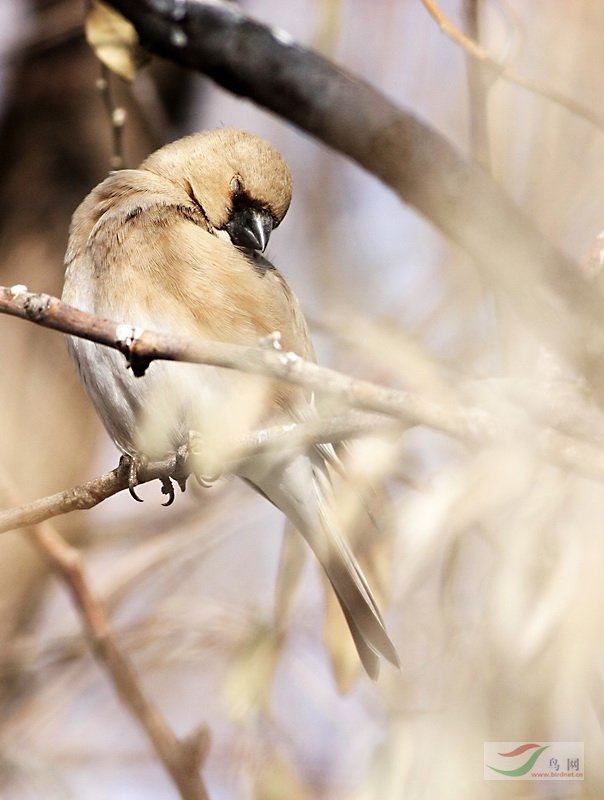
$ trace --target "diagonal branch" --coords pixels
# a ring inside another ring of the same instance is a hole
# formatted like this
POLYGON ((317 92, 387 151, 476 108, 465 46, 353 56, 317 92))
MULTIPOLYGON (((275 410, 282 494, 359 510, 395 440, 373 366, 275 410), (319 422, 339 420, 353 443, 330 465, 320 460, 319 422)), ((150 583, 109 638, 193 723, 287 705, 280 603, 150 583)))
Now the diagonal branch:
MULTIPOLYGON (((128 470, 118 467, 110 472, 72 488, 31 502, 15 508, 0 511, 0 533, 40 523, 54 517, 76 510, 84 510, 92 508, 117 493, 128 487, 128 470)), ((139 475, 139 483, 144 483, 171 473, 175 467, 175 457, 165 461, 148 465, 139 475)))
MULTIPOLYGON (((230 461, 222 465, 224 473, 233 472, 237 463, 256 455, 273 451, 296 450, 314 444, 329 442, 339 442, 365 435, 384 435, 400 430, 400 424, 387 417, 356 412, 349 412, 326 420, 318 420, 301 424, 282 425, 254 432, 243 436, 230 461)), ((124 463, 113 470, 79 485, 20 506, 0 511, 0 533, 40 523, 52 518, 78 510, 88 510, 129 486, 128 464, 124 463)), ((158 479, 169 478, 177 474, 182 475, 182 462, 179 455, 174 454, 161 461, 149 463, 139 469, 136 483, 142 484, 158 479)))
POLYGON ((110 679, 123 705, 141 726, 184 800, 207 800, 208 796, 200 775, 200 769, 209 745, 209 733, 203 724, 183 741, 176 737, 164 718, 142 689, 139 678, 130 661, 118 647, 103 606, 90 589, 78 552, 63 540, 46 522, 29 530, 30 537, 53 571, 62 581, 69 592, 81 618, 94 654, 110 679))
POLYGON ((177 788, 182 800, 208 800, 208 795, 200 775, 200 770, 209 745, 209 732, 203 724, 184 740, 176 737, 159 710, 145 693, 140 683, 139 677, 129 659, 119 648, 103 605, 91 588, 78 552, 64 540, 48 522, 26 527, 25 533, 51 569, 67 589, 82 623, 94 656, 112 684, 123 706, 141 727, 177 788))
MULTIPOLYGON (((232 463, 225 464, 225 472, 230 472, 237 462, 272 449, 282 452, 286 448, 299 448, 314 443, 346 441, 356 436, 371 435, 389 435, 401 428, 387 418, 351 412, 329 420, 303 424, 280 426, 251 433, 243 438, 232 463)), ((0 511, 0 534, 8 531, 40 524, 52 518, 77 510, 89 509, 128 487, 128 470, 120 466, 112 471, 82 484, 32 502, 0 511)), ((580 435, 568 435, 546 426, 538 433, 537 444, 539 453, 545 461, 598 482, 604 482, 604 456, 600 447, 586 440, 580 435)), ((148 464, 138 474, 138 483, 142 484, 160 478, 169 478, 178 470, 181 476, 182 465, 175 454, 162 461, 148 464)), ((490 441, 485 431, 484 443, 490 441)))

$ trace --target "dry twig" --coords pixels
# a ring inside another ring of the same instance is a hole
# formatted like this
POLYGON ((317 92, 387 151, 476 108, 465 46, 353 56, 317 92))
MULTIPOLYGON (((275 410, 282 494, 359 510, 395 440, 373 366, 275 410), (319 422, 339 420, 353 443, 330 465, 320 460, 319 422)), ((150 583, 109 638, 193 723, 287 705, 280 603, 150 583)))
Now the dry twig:
POLYGON ((80 617, 95 658, 111 682, 124 707, 142 728, 184 800, 207 800, 208 795, 200 775, 200 769, 209 745, 209 733, 203 724, 184 740, 177 738, 159 711, 143 690, 138 676, 131 662, 118 646, 103 605, 91 588, 78 552, 64 540, 47 521, 35 525, 29 524, 25 532, 32 543, 47 563, 52 572, 61 580, 71 596, 75 607, 80 617))
POLYGON ((110 71, 106 65, 101 64, 101 76, 97 82, 97 89, 101 95, 111 129, 112 143, 112 150, 110 160, 110 166, 112 170, 124 169, 126 165, 124 155, 123 133, 126 120, 126 110, 121 106, 117 104, 112 89, 111 84, 112 76, 110 71))
MULTIPOLYGON (((230 462, 224 465, 224 472, 231 472, 237 463, 258 454, 275 450, 298 449, 314 443, 337 442, 364 435, 385 435, 400 428, 399 424, 386 417, 352 412, 326 420, 322 420, 301 424, 283 425, 250 433, 242 438, 230 462)), ((129 486, 128 466, 124 463, 113 470, 77 486, 17 507, 0 511, 0 533, 40 523, 51 518, 78 510, 88 510, 129 486)), ((137 475, 138 485, 158 479, 167 478, 182 470, 182 465, 175 454, 162 461, 153 462, 141 467, 137 475)))
MULTIPOLYGON (((392 433, 395 419, 410 425, 423 425, 444 432, 469 444, 485 444, 503 436, 509 438, 514 431, 503 429, 492 415, 478 408, 435 402, 406 392, 389 389, 307 362, 292 354, 259 348, 251 348, 210 341, 193 342, 164 334, 139 330, 77 310, 50 296, 30 293, 22 285, 10 288, 0 287, 0 313, 7 313, 53 329, 80 336, 120 350, 141 374, 153 359, 190 361, 276 377, 337 397, 349 406, 380 412, 376 415, 351 412, 326 420, 278 426, 249 434, 241 439, 224 471, 232 471, 241 460, 271 449, 296 448, 319 442, 334 442, 361 435, 392 433)), ((0 532, 35 523, 75 510, 91 508, 128 486, 128 471, 120 466, 113 471, 81 485, 20 507, 0 512, 0 532)), ((604 470, 599 450, 585 441, 580 424, 573 437, 541 425, 539 449, 546 460, 598 480, 604 479, 604 470)), ((162 461, 149 464, 139 474, 139 483, 173 475, 183 468, 175 455, 162 461)), ((520 403, 530 415, 530 399, 520 397, 520 403)), ((541 413, 556 415, 555 403, 553 410, 541 409, 541 413)), ((585 413, 585 401, 577 400, 585 413)))
POLYGON ((502 64, 495 59, 472 38, 463 33, 446 15, 435 0, 421 0, 423 5, 445 35, 465 50, 470 56, 492 72, 495 78, 500 78, 527 90, 562 107, 593 125, 604 133, 604 119, 593 112, 590 108, 555 90, 530 80, 514 70, 502 64))

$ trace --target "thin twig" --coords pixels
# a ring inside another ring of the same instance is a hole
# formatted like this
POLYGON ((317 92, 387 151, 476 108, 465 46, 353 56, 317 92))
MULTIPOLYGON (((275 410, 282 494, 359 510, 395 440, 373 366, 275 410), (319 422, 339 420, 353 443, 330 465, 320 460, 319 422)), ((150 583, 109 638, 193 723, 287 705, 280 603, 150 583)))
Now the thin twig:
MULTIPOLYGON (((29 526, 72 511, 90 509, 120 491, 128 487, 128 471, 119 467, 110 472, 72 488, 31 502, 22 506, 0 512, 0 533, 14 529, 29 526)), ((138 477, 141 484, 170 473, 175 468, 175 457, 164 462, 150 464, 138 477)))
POLYGON ((112 148, 110 160, 110 166, 112 170, 124 169, 125 164, 123 138, 124 128, 126 120, 126 112, 124 107, 118 105, 115 100, 111 85, 112 75, 110 70, 105 64, 101 63, 101 76, 97 82, 97 88, 102 98, 107 114, 110 125, 112 138, 112 148))
MULTIPOLYGON (((502 435, 511 435, 492 415, 479 408, 429 400, 405 391, 390 389, 305 361, 292 353, 203 340, 192 342, 183 338, 139 329, 100 318, 73 308, 48 295, 31 293, 22 286, 0 287, 0 312, 12 315, 120 350, 141 374, 153 359, 164 359, 206 364, 279 378, 344 401, 346 406, 389 416, 410 425, 421 425, 438 430, 469 444, 484 444, 502 435)), ((386 432, 389 423, 374 417, 356 418, 343 415, 328 422, 321 420, 298 426, 292 424, 250 434, 234 448, 232 458, 241 460, 270 448, 296 447, 314 442, 332 442, 372 432, 386 432)), ((90 508, 128 485, 126 472, 118 469, 80 487, 32 503, 23 513, 31 514, 17 524, 28 524, 76 509, 90 508)), ((173 457, 148 466, 138 477, 144 482, 175 473, 176 463, 173 457)), ((584 470, 579 462, 575 465, 578 472, 592 477, 599 472, 599 459, 586 451, 587 466, 584 470)), ((16 525, 14 518, 0 514, 0 532, 16 525)), ((562 450, 578 452, 584 443, 569 438, 562 450)), ((548 443, 545 456, 557 463, 559 459, 548 443)), ((234 461, 224 465, 227 472, 237 466, 234 461)), ((550 443, 555 432, 544 431, 550 443)))
MULTIPOLYGON (((223 472, 234 472, 238 464, 262 453, 307 447, 313 444, 344 441, 359 436, 391 436, 401 432, 401 425, 387 416, 369 414, 351 411, 327 420, 320 419, 304 423, 275 426, 244 435, 234 446, 228 462, 223 463, 223 472)), ((0 511, 0 533, 37 524, 72 511, 89 509, 128 487, 128 470, 125 464, 109 472, 75 487, 26 504, 0 511)), ((594 480, 604 482, 604 459, 601 448, 584 439, 580 427, 575 435, 568 435, 546 426, 538 435, 538 451, 545 460, 594 480)), ((183 474, 180 454, 170 456, 161 461, 148 463, 140 470, 137 477, 139 484, 183 474)), ((471 411, 465 441, 471 444, 481 441, 484 445, 494 440, 498 427, 487 414, 483 414, 484 427, 480 438, 473 410, 471 411)), ((556 407, 542 410, 543 414, 557 417, 556 407)))
MULTIPOLYGON (((281 452, 287 449, 299 449, 316 443, 337 442, 365 435, 384 435, 400 429, 400 424, 387 417, 356 412, 350 412, 330 419, 299 424, 283 425, 261 430, 242 436, 229 461, 223 465, 225 473, 233 471, 238 463, 256 455, 277 450, 281 452)), ((85 483, 17 507, 0 511, 0 533, 38 523, 77 510, 86 510, 94 507, 115 494, 129 487, 127 464, 115 469, 85 483)), ((175 454, 164 460, 150 463, 141 468, 137 476, 138 483, 143 484, 154 480, 173 476, 182 467, 175 454)))
MULTIPOLYGON (((488 95, 490 84, 489 77, 469 53, 466 59, 466 67, 468 83, 470 115, 470 136, 471 152, 476 161, 492 174, 492 161, 489 132, 488 117, 488 95)), ((479 6, 480 0, 464 0, 463 11, 467 29, 473 41, 478 41, 479 35, 479 6)))
POLYGON ((176 737, 159 711, 143 690, 138 676, 130 660, 119 648, 103 605, 91 588, 78 552, 64 540, 48 521, 29 527, 24 532, 47 563, 52 572, 61 580, 71 596, 82 623, 95 658, 111 682, 123 706, 140 725, 176 786, 182 800, 208 800, 208 795, 200 775, 200 770, 209 745, 209 734, 205 725, 199 726, 190 736, 183 740, 176 737))
POLYGON ((450 21, 435 0, 420 0, 427 11, 437 23, 442 32, 466 51, 470 56, 495 73, 495 77, 499 77, 559 105, 593 125, 604 132, 604 119, 593 112, 590 108, 555 90, 530 80, 514 70, 500 63, 475 41, 466 35, 450 21))
POLYGON ((123 705, 141 726, 178 789, 182 800, 207 800, 208 795, 200 775, 200 769, 209 745, 209 734, 206 727, 202 725, 183 741, 176 737, 159 711, 142 689, 139 678, 130 661, 117 645, 102 604, 91 591, 78 553, 57 534, 47 522, 29 530, 29 536, 54 572, 59 576, 70 593, 81 618, 94 654, 110 679, 123 705))

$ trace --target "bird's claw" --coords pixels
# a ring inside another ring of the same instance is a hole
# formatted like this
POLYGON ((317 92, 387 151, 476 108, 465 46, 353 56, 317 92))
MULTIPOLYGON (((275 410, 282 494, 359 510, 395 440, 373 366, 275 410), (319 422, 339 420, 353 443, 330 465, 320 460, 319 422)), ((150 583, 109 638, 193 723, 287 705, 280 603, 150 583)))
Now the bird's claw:
POLYGON ((203 476, 197 473, 193 472, 193 475, 196 481, 201 487, 206 488, 211 488, 216 480, 218 476, 203 476))
POLYGON ((203 440, 199 433, 190 430, 187 443, 180 448, 178 452, 178 456, 181 460, 183 467, 183 471, 187 477, 192 474, 197 483, 204 488, 211 488, 219 476, 205 476, 192 469, 190 463, 198 455, 203 445, 203 440))
POLYGON ((130 496, 136 501, 141 503, 144 502, 143 499, 138 496, 133 485, 129 483, 128 489, 130 496))
POLYGON ((144 461, 142 457, 138 456, 132 456, 123 454, 120 460, 120 467, 121 467, 127 470, 128 490, 132 498, 138 502, 144 502, 137 494, 135 488, 139 482, 138 474, 140 469, 144 466, 144 461))
POLYGON ((173 472, 170 476, 164 476, 159 478, 162 486, 161 490, 162 494, 167 496, 167 500, 161 506, 168 507, 174 503, 175 495, 173 480, 179 486, 180 490, 184 493, 186 489, 186 483, 190 473, 187 463, 189 452, 188 445, 183 445, 176 451, 175 466, 173 472))
MULTIPOLYGON (((175 494, 174 489, 171 478, 166 476, 161 478, 160 479, 162 486, 161 493, 168 496, 168 499, 162 505, 163 507, 167 507, 171 506, 175 499, 175 494)), ((181 486, 181 490, 184 491, 184 490, 181 486)), ((179 487, 181 484, 179 482, 179 487)))
MULTIPOLYGON (((167 498, 162 506, 167 507, 172 505, 175 499, 174 481, 180 489, 184 494, 189 476, 193 475, 198 484, 205 488, 210 488, 219 476, 204 476, 192 470, 190 460, 193 453, 194 455, 193 444, 199 438, 197 434, 190 433, 189 441, 177 449, 174 470, 170 476, 165 475, 159 477, 162 486, 161 491, 167 498)), ((148 459, 141 455, 132 456, 124 454, 120 460, 120 468, 124 470, 127 478, 128 491, 132 498, 138 502, 144 501, 136 492, 136 488, 139 484, 139 473, 148 465, 148 459)))

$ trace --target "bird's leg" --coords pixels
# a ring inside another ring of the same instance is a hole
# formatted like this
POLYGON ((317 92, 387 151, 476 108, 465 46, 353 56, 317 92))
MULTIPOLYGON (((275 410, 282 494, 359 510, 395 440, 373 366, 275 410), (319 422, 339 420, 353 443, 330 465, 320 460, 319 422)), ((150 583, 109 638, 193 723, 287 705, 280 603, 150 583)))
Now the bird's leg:
MULTIPOLYGON (((148 465, 148 458, 142 455, 131 456, 125 454, 120 457, 119 467, 126 472, 128 483, 128 489, 131 496, 138 502, 144 502, 137 494, 135 488, 139 483, 139 474, 148 465)), ((175 495, 172 480, 175 480, 183 492, 184 492, 188 475, 184 467, 180 452, 176 453, 176 464, 173 476, 163 476, 159 477, 162 486, 161 491, 169 499, 161 505, 166 507, 172 505, 175 499, 175 495)))
POLYGON ((176 457, 175 468, 172 476, 183 493, 185 492, 187 480, 191 472, 188 462, 189 461, 190 451, 189 443, 187 442, 179 447, 176 453, 176 457))

